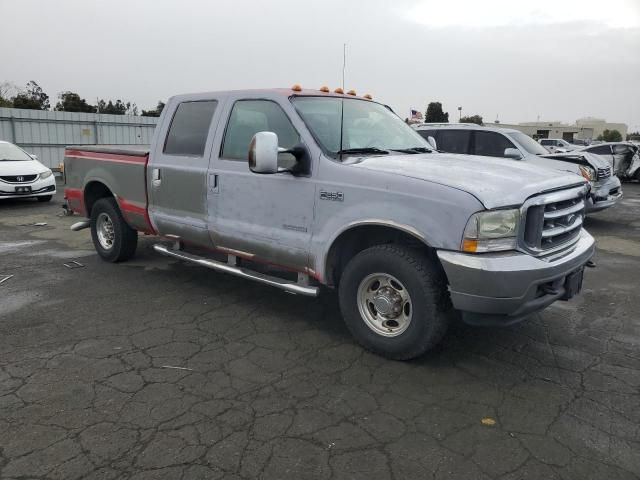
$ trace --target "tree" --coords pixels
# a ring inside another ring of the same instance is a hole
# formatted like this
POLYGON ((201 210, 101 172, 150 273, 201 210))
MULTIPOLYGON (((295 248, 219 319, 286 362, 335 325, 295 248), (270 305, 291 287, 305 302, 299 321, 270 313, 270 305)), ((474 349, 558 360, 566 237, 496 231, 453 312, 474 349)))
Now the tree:
POLYGON ((636 140, 636 141, 640 140, 640 131, 636 131, 638 132, 631 132, 627 134, 626 139, 629 140, 636 140))
POLYGON ((26 84, 25 91, 18 93, 13 100, 13 107, 21 109, 49 110, 50 106, 49 101, 49 97, 36 82, 32 80, 26 84))
POLYGON ((141 116, 154 117, 159 117, 165 106, 165 103, 159 100, 157 106, 155 110, 142 110, 141 116))
POLYGON ((465 116, 460 118, 460 122, 463 123, 472 123, 480 125, 483 125, 483 120, 482 116, 478 115, 474 115, 472 116, 465 116))
POLYGON ((85 99, 81 98, 77 93, 67 91, 60 94, 58 103, 56 105, 54 110, 58 111, 75 112, 96 113, 98 108, 87 103, 85 99))
POLYGON ((439 102, 432 102, 428 104, 428 106, 425 115, 425 123, 449 123, 449 116, 448 112, 443 112, 442 108, 442 104, 439 102))
POLYGON ((18 89, 15 85, 9 82, 4 82, 0 84, 0 107, 6 107, 10 108, 13 107, 13 101, 16 93, 18 89))
POLYGON ((128 102, 126 103, 119 99, 117 99, 115 103, 110 100, 108 102, 102 99, 97 102, 97 113, 107 114, 122 115, 128 114, 131 115, 137 115, 138 111, 137 107, 135 103, 128 102))
POLYGON ((597 137, 597 140, 601 140, 607 142, 618 142, 622 141, 622 137, 621 133, 617 130, 615 129, 611 130, 605 129, 602 134, 597 137))

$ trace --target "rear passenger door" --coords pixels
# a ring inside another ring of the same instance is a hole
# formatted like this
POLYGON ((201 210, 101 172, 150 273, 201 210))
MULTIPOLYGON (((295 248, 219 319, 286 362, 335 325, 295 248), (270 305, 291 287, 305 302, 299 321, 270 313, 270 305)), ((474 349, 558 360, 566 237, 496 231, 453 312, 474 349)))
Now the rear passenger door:
POLYGON ((215 130, 218 101, 214 99, 183 101, 177 105, 171 119, 166 119, 160 134, 155 137, 155 144, 147 174, 148 179, 149 211, 155 227, 160 235, 176 235, 188 242, 206 246, 211 244, 207 224, 207 187, 209 155, 215 130))
POLYGON ((478 155, 496 157, 505 157, 504 153, 507 148, 516 148, 516 146, 507 138, 502 134, 496 132, 475 130, 473 137, 473 145, 472 152, 474 155, 478 155))

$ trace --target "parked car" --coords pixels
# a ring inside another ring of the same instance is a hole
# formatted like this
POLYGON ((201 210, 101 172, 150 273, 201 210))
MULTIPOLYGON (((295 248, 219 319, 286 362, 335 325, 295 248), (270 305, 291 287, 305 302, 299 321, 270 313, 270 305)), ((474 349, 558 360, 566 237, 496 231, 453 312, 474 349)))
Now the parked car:
POLYGON ((70 210, 90 219, 73 225, 72 229, 90 228, 95 249, 106 262, 125 261, 135 253, 139 232, 157 235, 172 243, 157 243, 154 250, 167 256, 270 285, 295 294, 317 296, 322 285, 338 290, 341 312, 353 336, 368 349, 394 359, 408 359, 422 354, 440 341, 452 317, 452 306, 469 323, 490 325, 514 323, 560 299, 569 299, 580 291, 584 267, 594 253, 594 239, 582 228, 587 181, 571 173, 561 174, 527 164, 494 159, 475 163, 464 156, 434 153, 427 142, 384 105, 366 97, 293 87, 289 89, 214 92, 171 97, 163 111, 150 146, 147 150, 107 147, 68 147, 65 152, 66 196, 70 210))
POLYGON ((56 183, 52 171, 47 167, 38 161, 36 156, 29 154, 19 147, 6 141, 0 141, 0 198, 11 198, 34 197, 41 202, 50 201, 56 192, 56 183))
POLYGON ((580 151, 588 152, 597 155, 611 165, 615 174, 621 178, 629 180, 635 179, 640 181, 640 146, 630 142, 611 142, 583 148, 580 151))
MULTIPOLYGON (((607 162, 587 153, 579 154, 575 152, 550 154, 538 143, 530 137, 518 130, 495 127, 487 127, 471 124, 421 124, 413 127, 425 138, 432 137, 438 149, 445 152, 507 158, 524 161, 540 167, 553 169, 563 173, 570 172, 583 176, 590 182, 591 187, 586 204, 586 213, 591 213, 605 209, 617 203, 622 197, 621 181, 612 174, 612 170, 607 162)), ((468 158, 475 161, 480 160, 477 156, 468 158)))
POLYGON ((565 140, 561 139, 555 139, 543 138, 539 139, 539 143, 546 148, 548 152, 553 153, 562 153, 574 150, 580 147, 570 143, 565 140))
POLYGON ((584 139, 573 139, 570 143, 577 148, 587 146, 591 143, 588 140, 584 139))

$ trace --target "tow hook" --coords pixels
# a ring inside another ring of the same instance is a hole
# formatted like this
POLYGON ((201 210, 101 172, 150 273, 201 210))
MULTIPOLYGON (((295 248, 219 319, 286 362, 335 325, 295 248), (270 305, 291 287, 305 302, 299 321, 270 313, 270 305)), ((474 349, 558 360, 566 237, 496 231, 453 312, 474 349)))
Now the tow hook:
POLYGON ((596 268, 597 265, 596 264, 593 260, 589 260, 585 265, 586 267, 591 268, 596 268))

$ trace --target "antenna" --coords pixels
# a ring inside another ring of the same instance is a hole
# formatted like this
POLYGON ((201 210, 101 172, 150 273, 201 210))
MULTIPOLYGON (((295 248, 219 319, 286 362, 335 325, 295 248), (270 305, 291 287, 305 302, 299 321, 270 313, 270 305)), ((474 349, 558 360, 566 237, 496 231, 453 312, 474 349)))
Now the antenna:
POLYGON ((346 60, 346 43, 343 43, 343 60, 342 79, 342 88, 344 92, 345 84, 345 80, 346 60))

